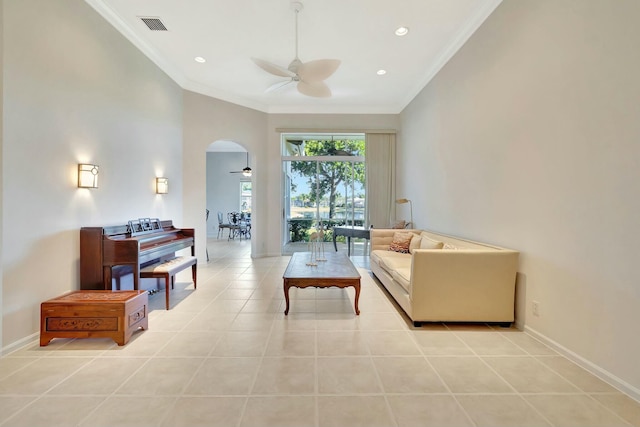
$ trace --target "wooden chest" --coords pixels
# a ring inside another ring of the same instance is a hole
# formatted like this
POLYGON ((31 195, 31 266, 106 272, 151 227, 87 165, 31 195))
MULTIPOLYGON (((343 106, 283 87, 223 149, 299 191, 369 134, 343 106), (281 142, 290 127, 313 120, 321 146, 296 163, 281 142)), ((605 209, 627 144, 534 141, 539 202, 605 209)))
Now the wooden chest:
POLYGON ((94 338, 101 337, 112 338, 117 344, 121 346, 126 344, 134 331, 140 328, 148 329, 148 293, 142 290, 124 291, 89 290, 73 291, 53 299, 41 303, 41 317, 40 346, 46 346, 54 338, 94 338))

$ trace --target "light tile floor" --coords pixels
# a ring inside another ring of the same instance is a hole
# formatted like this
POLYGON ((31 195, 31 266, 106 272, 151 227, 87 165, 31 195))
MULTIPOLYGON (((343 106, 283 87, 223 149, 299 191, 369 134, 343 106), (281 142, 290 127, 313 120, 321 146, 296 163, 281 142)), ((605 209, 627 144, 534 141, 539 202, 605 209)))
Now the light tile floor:
POLYGON ((165 311, 163 291, 150 297, 150 330, 137 332, 127 346, 119 347, 109 340, 97 339, 75 340, 55 339, 44 349, 33 343, 0 359, 0 426, 110 426, 296 426, 630 426, 640 426, 640 405, 521 331, 483 325, 429 325, 415 329, 366 269, 366 257, 353 258, 362 271, 361 316, 353 315, 353 289, 292 289, 290 316, 283 315, 282 275, 289 257, 250 259, 250 241, 209 240, 210 263, 199 265, 199 287, 194 291, 188 272, 178 277, 170 311, 165 311))

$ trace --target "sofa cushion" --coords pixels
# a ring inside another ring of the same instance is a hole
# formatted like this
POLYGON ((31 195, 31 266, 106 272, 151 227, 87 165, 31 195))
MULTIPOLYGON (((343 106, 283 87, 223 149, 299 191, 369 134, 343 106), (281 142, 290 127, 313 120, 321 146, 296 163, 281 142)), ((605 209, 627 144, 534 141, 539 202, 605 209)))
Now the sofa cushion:
POLYGON ((411 255, 405 253, 404 256, 386 256, 380 257, 380 261, 379 263, 380 267, 386 271, 391 275, 396 270, 403 268, 411 268, 411 255))
POLYGON ((443 242, 434 240, 424 233, 422 233, 421 236, 420 249, 442 249, 444 244, 443 242))
POLYGON ((391 273, 392 278, 406 290, 409 295, 411 292, 411 266, 409 265, 408 267, 404 267, 398 268, 391 273))
POLYGON ((393 240, 388 249, 391 251, 402 253, 409 253, 409 248, 411 240, 414 234, 409 232, 394 232, 393 240))
POLYGON ((409 253, 413 254, 413 251, 420 248, 420 245, 422 237, 420 235, 413 233, 413 236, 410 243, 409 249, 409 253))
POLYGON ((378 249, 372 251, 370 255, 370 260, 375 263, 380 265, 382 259, 387 258, 393 257, 406 258, 410 258, 410 255, 391 251, 387 250, 378 249))

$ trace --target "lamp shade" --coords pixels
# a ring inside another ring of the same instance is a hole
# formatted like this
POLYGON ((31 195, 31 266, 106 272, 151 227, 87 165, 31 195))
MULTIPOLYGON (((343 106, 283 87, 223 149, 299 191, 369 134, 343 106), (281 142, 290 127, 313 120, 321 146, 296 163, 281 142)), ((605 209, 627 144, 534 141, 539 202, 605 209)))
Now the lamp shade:
POLYGON ((409 199, 403 198, 399 198, 401 199, 396 199, 396 203, 399 204, 404 204, 409 203, 410 205, 410 223, 411 227, 414 227, 413 220, 412 205, 412 201, 409 199))
POLYGON ((78 164, 78 188, 98 188, 98 180, 99 168, 97 165, 89 164, 78 164))
POLYGON ((162 177, 157 177, 156 180, 156 193, 159 194, 168 194, 168 178, 162 177))

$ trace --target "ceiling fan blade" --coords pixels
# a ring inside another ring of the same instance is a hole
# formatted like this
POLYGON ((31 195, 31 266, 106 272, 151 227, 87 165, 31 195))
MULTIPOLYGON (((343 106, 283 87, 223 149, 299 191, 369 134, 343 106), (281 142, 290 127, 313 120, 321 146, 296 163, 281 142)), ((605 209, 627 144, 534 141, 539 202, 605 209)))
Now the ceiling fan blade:
POLYGON ((298 91, 303 94, 308 96, 315 97, 331 97, 332 94, 330 88, 323 82, 318 82, 310 83, 303 81, 299 81, 297 87, 298 91))
POLYGON ((251 58, 254 63, 264 70, 271 74, 282 77, 288 77, 292 78, 296 76, 296 74, 287 69, 267 61, 261 59, 255 58, 251 58))
POLYGON ((319 82, 325 80, 335 72, 339 66, 341 62, 340 60, 330 59, 321 59, 319 60, 315 60, 300 64, 297 71, 300 79, 309 82, 319 82))
POLYGON ((247 150, 246 154, 247 158, 247 166, 240 171, 231 171, 228 173, 241 173, 246 177, 251 177, 252 175, 252 170, 249 166, 249 153, 247 150))
POLYGON ((266 93, 272 92, 277 90, 283 87, 288 85, 294 81, 295 80, 291 79, 290 80, 282 82, 279 82, 272 85, 265 90, 266 93))
POLYGON ((230 171, 229 173, 235 174, 238 173, 242 174, 247 177, 248 177, 252 176, 252 172, 251 168, 246 168, 241 171, 230 171))

